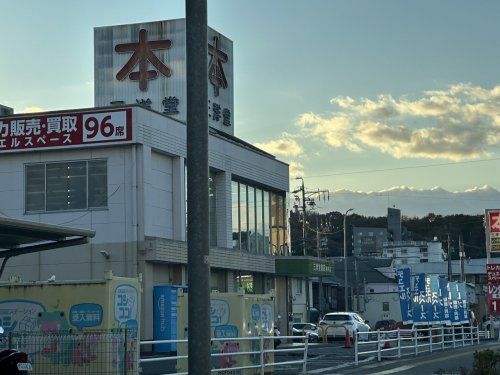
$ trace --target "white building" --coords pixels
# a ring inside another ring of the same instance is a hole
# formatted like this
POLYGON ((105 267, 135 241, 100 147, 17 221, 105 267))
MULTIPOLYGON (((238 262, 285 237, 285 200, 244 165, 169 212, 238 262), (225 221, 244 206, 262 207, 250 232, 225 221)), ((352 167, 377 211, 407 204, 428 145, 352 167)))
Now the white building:
MULTIPOLYGON (((28 255, 10 260, 3 275, 3 280, 15 275, 25 280, 45 280, 53 275, 59 280, 99 279, 107 269, 116 275, 132 277, 143 274, 142 326, 144 338, 152 338, 153 286, 164 284, 187 285, 186 214, 186 138, 185 105, 182 101, 185 90, 185 20, 161 22, 95 29, 96 68, 96 101, 101 107, 30 114, 17 114, 0 118, 0 214, 8 217, 95 230, 96 235, 89 245, 28 255), (146 90, 139 89, 140 74, 133 75, 134 65, 129 76, 120 81, 116 74, 132 55, 117 52, 117 45, 138 45, 145 29, 149 40, 173 40, 168 51, 153 51, 162 62, 172 61, 171 75, 148 78, 146 90), (169 115, 158 111, 158 102, 170 111, 169 115), (112 101, 120 105, 109 106, 112 101)), ((209 28, 209 44, 218 49, 226 48, 226 85, 215 88, 208 68, 207 81, 211 92, 209 150, 210 180, 210 208, 205 217, 210 220, 210 241, 211 287, 222 292, 236 291, 238 284, 260 294, 278 287, 275 276, 275 256, 286 250, 286 206, 289 183, 288 165, 269 154, 233 136, 232 107, 232 42, 209 28), (222 112, 232 118, 224 123, 222 112)), ((286 297, 282 305, 277 305, 277 313, 286 314, 286 297)))
POLYGON ((419 263, 440 262, 445 259, 445 254, 442 248, 441 242, 437 241, 401 241, 397 242, 386 242, 383 246, 382 258, 386 258, 393 259, 393 268, 398 268, 403 265, 419 263))

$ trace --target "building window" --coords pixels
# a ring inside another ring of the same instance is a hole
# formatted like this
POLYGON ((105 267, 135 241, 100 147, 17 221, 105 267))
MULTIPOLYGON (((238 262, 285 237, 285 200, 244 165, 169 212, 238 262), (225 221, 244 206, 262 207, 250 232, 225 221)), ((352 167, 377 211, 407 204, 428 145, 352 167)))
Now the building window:
POLYGON ((25 170, 25 209, 26 213, 55 211, 78 210, 107 207, 107 160, 93 160, 89 161, 57 162, 26 165, 25 170))
POLYGON ((284 252, 286 240, 286 219, 285 196, 266 191, 237 181, 232 181, 232 220, 233 248, 261 254, 279 254, 284 252))
POLYGON ((389 302, 384 302, 382 303, 383 305, 383 311, 386 312, 390 311, 389 308, 389 302))
POLYGON ((302 294, 303 290, 302 292, 302 280, 300 279, 294 279, 296 283, 296 294, 302 294))

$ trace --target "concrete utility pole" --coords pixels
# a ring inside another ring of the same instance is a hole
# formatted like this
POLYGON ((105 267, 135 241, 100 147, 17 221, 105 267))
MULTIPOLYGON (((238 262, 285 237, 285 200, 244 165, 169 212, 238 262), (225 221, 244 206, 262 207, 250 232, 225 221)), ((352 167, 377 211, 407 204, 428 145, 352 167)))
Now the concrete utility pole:
POLYGON ((452 270, 451 255, 450 240, 450 236, 448 232, 447 239, 447 254, 448 272, 448 281, 451 281, 452 275, 452 270))
MULTIPOLYGON (((301 179, 301 187, 293 191, 292 194, 297 194, 295 193, 301 192, 302 200, 302 240, 303 256, 307 256, 306 230, 306 199, 314 204, 314 200, 310 197, 316 194, 320 196, 321 193, 328 193, 328 200, 329 198, 329 190, 324 190, 306 191, 304 184, 304 179, 301 177, 296 177, 295 179, 301 179)), ((305 278, 306 284, 306 321, 309 322, 310 320, 309 312, 310 308, 309 278, 307 277, 305 278)))
POLYGON ((353 254, 354 258, 355 277, 356 289, 356 301, 357 305, 356 306, 357 312, 360 312, 360 298, 359 289, 358 270, 357 257, 353 254))
POLYGON ((344 233, 344 299, 345 311, 349 311, 348 304, 348 294, 347 273, 347 233, 346 218, 349 212, 354 211, 354 209, 352 208, 346 211, 344 215, 343 225, 344 233))
POLYGON ((188 302, 188 374, 210 374, 211 365, 210 300, 209 228, 209 224, 207 215, 209 211, 208 196, 209 187, 208 154, 208 123, 207 46, 207 0, 186 0, 186 55, 187 65, 186 69, 187 81, 187 238, 188 260, 188 281, 189 285, 188 302))
POLYGON ((460 233, 459 238, 459 243, 460 259, 461 271, 461 275, 460 280, 463 282, 465 282, 465 257, 464 244, 462 239, 462 235, 460 233))
MULTIPOLYGON (((324 311, 323 310, 324 302, 323 283, 322 276, 319 276, 319 286, 318 291, 319 307, 320 315, 322 316, 324 311)), ((317 252, 317 257, 321 259, 320 248, 321 244, 320 241, 320 237, 319 218, 319 214, 316 221, 316 236, 317 242, 316 240, 317 252)))

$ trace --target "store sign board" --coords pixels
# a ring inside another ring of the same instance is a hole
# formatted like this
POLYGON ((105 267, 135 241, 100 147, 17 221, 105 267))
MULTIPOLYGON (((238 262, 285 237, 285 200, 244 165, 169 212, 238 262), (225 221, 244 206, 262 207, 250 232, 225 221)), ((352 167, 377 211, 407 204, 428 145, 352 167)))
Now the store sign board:
POLYGON ((487 250, 491 253, 500 252, 500 209, 486 209, 485 212, 485 227, 487 242, 487 250))
POLYGON ((332 276, 334 272, 334 267, 331 262, 324 260, 313 260, 309 258, 295 257, 286 257, 282 258, 276 259, 276 274, 280 275, 301 277, 308 276, 332 276))
MULTIPOLYGON (((187 117, 186 106, 187 97, 186 54, 186 19, 173 20, 94 28, 94 39, 95 61, 94 67, 95 91, 95 105, 99 107, 108 106, 113 102, 124 102, 124 104, 138 104, 185 122, 187 117)), ((209 125, 227 133, 234 134, 233 85, 233 48, 232 41, 211 28, 207 28, 207 68, 206 72, 208 92, 208 115, 209 125)))
POLYGON ((487 269, 488 287, 487 291, 488 293, 488 304, 489 310, 492 315, 500 315, 500 264, 487 264, 487 269))
POLYGON ((0 118, 0 153, 4 152, 25 151, 23 150, 59 147, 65 147, 97 143, 104 143, 128 141, 132 140, 132 109, 83 112, 66 112, 46 114, 37 114, 0 118))

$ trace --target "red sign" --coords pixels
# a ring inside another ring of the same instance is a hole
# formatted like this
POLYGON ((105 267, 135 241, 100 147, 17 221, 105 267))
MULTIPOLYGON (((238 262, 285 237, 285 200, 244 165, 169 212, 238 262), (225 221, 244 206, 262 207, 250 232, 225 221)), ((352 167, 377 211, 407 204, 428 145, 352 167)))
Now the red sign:
POLYGON ((0 118, 0 152, 53 147, 60 147, 105 142, 128 141, 132 139, 132 114, 131 109, 114 110, 76 113, 61 113, 16 117, 0 118))
POLYGON ((500 285, 500 264, 487 264, 487 271, 488 283, 499 283, 500 285))
POLYGON ((491 315, 500 315, 500 264, 487 264, 488 289, 488 305, 491 315))
POLYGON ((489 216, 489 223, 490 233, 500 233, 500 211, 490 211, 488 212, 489 216))

